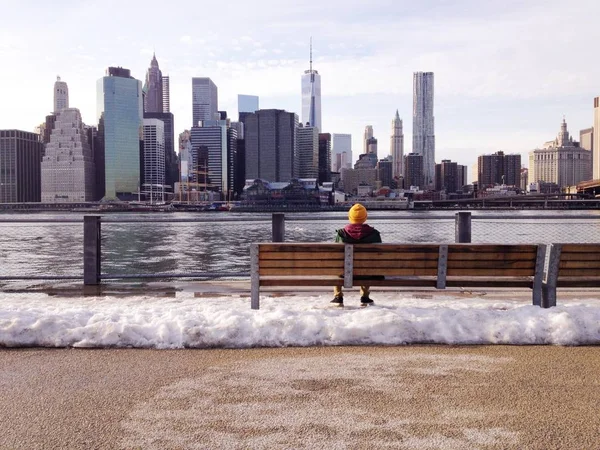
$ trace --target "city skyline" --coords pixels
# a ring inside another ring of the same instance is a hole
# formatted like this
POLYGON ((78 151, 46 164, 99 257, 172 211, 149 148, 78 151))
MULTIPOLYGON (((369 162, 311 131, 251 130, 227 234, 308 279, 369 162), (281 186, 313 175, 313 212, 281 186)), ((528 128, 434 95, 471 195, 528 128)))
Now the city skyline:
POLYGON ((20 69, 0 74, 2 85, 12 86, 3 101, 9 107, 0 112, 0 128, 31 130, 48 114, 53 99, 47 89, 59 74, 69 84, 71 105, 80 109, 85 123, 95 125, 95 82, 109 65, 128 67, 134 77, 142 81, 154 50, 164 73, 170 75, 171 105, 177 134, 191 126, 191 77, 210 77, 220 89, 219 108, 235 118, 237 95, 244 92, 261 96, 261 107, 283 109, 301 115, 299 81, 307 66, 308 37, 313 36, 313 63, 322 78, 324 132, 352 134, 354 157, 361 153, 363 128, 370 123, 379 139, 379 156, 389 155, 389 120, 397 108, 405 122, 404 133, 411 141, 412 73, 420 70, 436 73, 436 162, 447 159, 471 166, 479 154, 501 150, 525 155, 555 131, 556 121, 566 114, 574 134, 593 124, 593 98, 600 94, 600 63, 586 57, 590 42, 600 38, 600 31, 592 24, 600 9, 593 1, 581 1, 568 5, 554 1, 524 5, 511 1, 482 5, 469 0, 450 5, 432 1, 417 5, 407 2, 391 6, 381 0, 364 5, 357 1, 340 3, 334 0, 326 5, 296 5, 289 11, 279 11, 271 0, 259 2, 251 8, 240 3, 224 23, 207 23, 201 37, 190 31, 200 15, 188 2, 160 13, 163 22, 176 22, 178 26, 164 26, 158 34, 145 26, 153 8, 140 9, 142 2, 119 4, 121 14, 115 19, 111 8, 71 2, 61 8, 40 5, 33 16, 15 1, 4 7, 5 25, 0 32, 0 54, 6 66, 20 69), (554 63, 557 54, 564 54, 577 61, 588 61, 581 69, 554 63), (75 40, 61 34, 59 23, 70 24, 75 40), (579 31, 540 35, 539 28, 579 31), (38 45, 48 39, 56 44, 40 54, 38 45))

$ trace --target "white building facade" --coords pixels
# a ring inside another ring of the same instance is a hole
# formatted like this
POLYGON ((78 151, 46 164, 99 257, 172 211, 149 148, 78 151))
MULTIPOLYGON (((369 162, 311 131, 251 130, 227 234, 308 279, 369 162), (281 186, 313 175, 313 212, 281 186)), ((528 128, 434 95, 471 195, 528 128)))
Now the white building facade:
POLYGON ((367 125, 366 127, 365 125, 365 130, 363 136, 363 153, 368 153, 368 148, 369 142, 368 144, 369 139, 370 139, 374 137, 373 126, 371 125, 367 125))
POLYGON ((311 39, 310 52, 310 68, 303 73, 301 80, 301 88, 302 104, 301 121, 305 126, 308 124, 313 127, 317 127, 319 132, 323 132, 321 116, 321 78, 318 72, 312 68, 312 41, 311 39))
POLYGON ((92 201, 94 196, 95 180, 95 170, 92 153, 83 124, 79 110, 75 108, 65 108, 58 113, 54 128, 50 137, 50 141, 46 146, 45 153, 41 165, 41 181, 42 188, 41 201, 51 203, 68 203, 92 201))
POLYGON ((434 74, 431 72, 416 72, 413 76, 413 145, 412 152, 419 154, 423 156, 423 181, 425 189, 433 189, 435 172, 435 143, 434 120, 434 74))
POLYGON ((54 85, 54 108, 53 112, 56 114, 60 112, 64 109, 69 108, 69 99, 68 86, 66 82, 62 81, 60 77, 57 77, 57 80, 54 85))
POLYGON ((392 177, 397 178, 403 175, 403 164, 404 146, 403 123, 399 116, 398 109, 394 118, 392 121, 392 127, 390 141, 390 153, 392 157, 392 177))
POLYGON ((144 149, 143 154, 143 166, 144 170, 141 191, 146 200, 155 201, 164 201, 165 189, 165 142, 164 123, 158 119, 146 119, 143 120, 144 149))
POLYGON ((546 143, 544 148, 534 150, 529 153, 529 166, 528 177, 530 183, 535 183, 540 181, 552 183, 556 183, 561 189, 569 186, 573 186, 582 181, 590 180, 592 176, 592 152, 580 147, 578 142, 574 141, 568 132, 566 121, 563 119, 561 126, 561 130, 555 140, 546 143))

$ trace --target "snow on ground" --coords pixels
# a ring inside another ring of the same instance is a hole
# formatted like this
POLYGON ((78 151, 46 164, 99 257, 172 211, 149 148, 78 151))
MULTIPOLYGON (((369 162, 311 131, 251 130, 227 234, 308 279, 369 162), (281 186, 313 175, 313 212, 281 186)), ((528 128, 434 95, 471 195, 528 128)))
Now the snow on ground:
POLYGON ((163 298, 152 296, 58 298, 37 294, 0 294, 0 347, 36 346, 61 347, 209 348, 214 347, 234 348, 333 345, 398 345, 418 343, 459 344, 542 344, 575 345, 600 344, 600 299, 572 300, 566 305, 544 310, 510 298, 500 301, 437 296, 431 299, 414 298, 408 293, 376 293, 377 307, 358 308, 358 300, 348 295, 344 309, 329 308, 330 294, 305 294, 285 296, 261 294, 261 310, 250 310, 249 297, 232 295, 197 298, 190 292, 178 292, 176 296, 163 298))

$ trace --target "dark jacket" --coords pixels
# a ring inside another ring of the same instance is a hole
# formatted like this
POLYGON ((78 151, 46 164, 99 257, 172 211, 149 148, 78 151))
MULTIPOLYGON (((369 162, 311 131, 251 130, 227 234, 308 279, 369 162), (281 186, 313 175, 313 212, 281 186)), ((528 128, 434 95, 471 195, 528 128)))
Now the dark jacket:
MULTIPOLYGON (((336 242, 341 242, 349 244, 357 244, 378 243, 382 242, 380 234, 375 228, 365 224, 348 224, 343 229, 337 230, 336 237, 336 242)), ((380 280, 386 278, 383 276, 355 276, 355 280, 380 280)))
POLYGON ((350 244, 371 243, 380 243, 382 242, 380 234, 375 228, 365 224, 348 224, 342 229, 336 231, 336 242, 341 242, 350 244))

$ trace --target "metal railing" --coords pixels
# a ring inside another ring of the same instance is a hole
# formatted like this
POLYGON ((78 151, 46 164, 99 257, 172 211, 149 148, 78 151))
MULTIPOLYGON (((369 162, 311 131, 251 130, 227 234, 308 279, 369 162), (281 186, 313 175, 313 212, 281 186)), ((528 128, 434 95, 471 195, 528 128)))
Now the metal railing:
MULTIPOLYGON (((333 240, 335 229, 343 227, 347 222, 346 215, 300 214, 228 215, 209 213, 201 217, 113 216, 86 216, 78 218, 0 218, 0 280, 83 280, 85 284, 97 284, 104 280, 147 279, 205 279, 246 278, 250 276, 249 243, 271 241, 275 242, 290 241, 320 242, 333 240)), ((443 215, 435 214, 370 214, 369 220, 381 233, 385 242, 428 242, 525 243, 600 242, 600 215, 529 215, 485 214, 472 216, 469 211, 443 215)))

